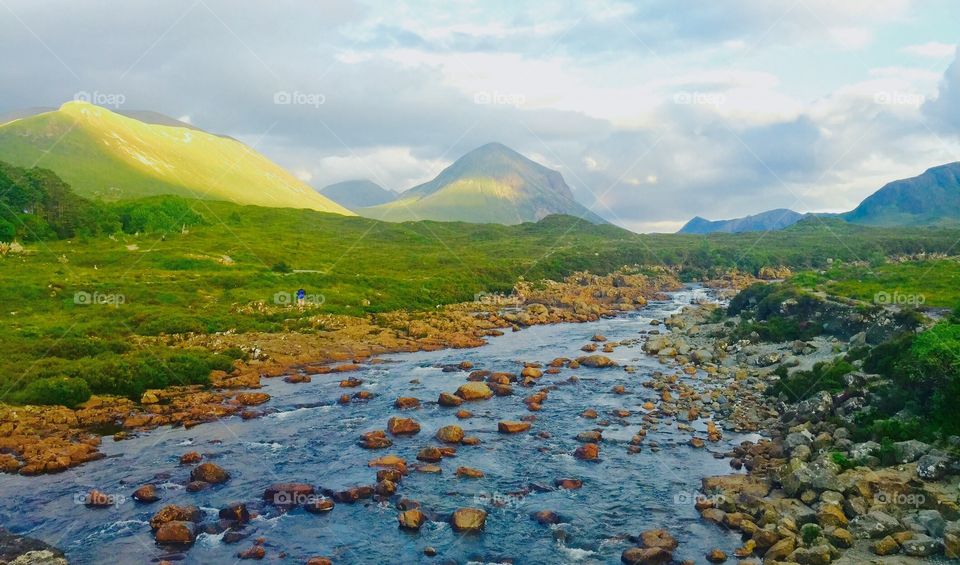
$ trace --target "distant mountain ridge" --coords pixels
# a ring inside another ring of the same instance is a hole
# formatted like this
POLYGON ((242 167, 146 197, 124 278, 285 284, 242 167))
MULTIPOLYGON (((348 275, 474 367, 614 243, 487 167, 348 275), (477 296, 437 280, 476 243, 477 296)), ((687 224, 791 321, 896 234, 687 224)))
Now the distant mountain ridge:
POLYGON ((356 179, 331 184, 319 189, 320 193, 337 203, 351 210, 356 210, 360 208, 380 205, 392 202, 400 196, 397 192, 386 189, 374 182, 366 179, 356 179))
POLYGON ((63 104, 58 110, 30 113, 0 125, 0 159, 20 166, 36 166, 53 170, 81 196, 118 200, 165 194, 270 207, 303 208, 349 215, 354 213, 323 196, 282 168, 247 146, 231 138, 213 135, 192 126, 154 112, 135 112, 132 118, 86 102, 74 101, 63 104))
POLYGON ((717 233, 739 233, 751 231, 766 231, 783 229, 803 219, 806 215, 787 209, 775 209, 757 214, 735 219, 711 221, 698 216, 692 219, 680 229, 678 233, 696 234, 717 233))
POLYGON ((403 192, 396 201, 357 210, 363 216, 389 221, 408 221, 425 219, 441 221, 460 221, 478 223, 498 223, 507 225, 538 221, 550 215, 563 214, 582 218, 597 224, 607 222, 576 201, 571 190, 560 173, 537 163, 500 143, 490 143, 469 152, 445 169, 434 179, 403 192))
POLYGON ((960 161, 929 168, 923 173, 915 177, 890 182, 873 194, 865 199, 853 210, 841 215, 846 220, 852 223, 875 226, 924 226, 951 225, 960 223, 960 161))
POLYGON ((746 217, 728 220, 710 221, 698 216, 694 218, 681 228, 677 233, 737 233, 751 231, 781 230, 809 217, 833 217, 853 224, 882 227, 907 226, 955 226, 960 224, 960 161, 929 168, 918 176, 890 182, 863 200, 854 210, 838 214, 816 213, 801 214, 787 209, 777 209, 746 217))

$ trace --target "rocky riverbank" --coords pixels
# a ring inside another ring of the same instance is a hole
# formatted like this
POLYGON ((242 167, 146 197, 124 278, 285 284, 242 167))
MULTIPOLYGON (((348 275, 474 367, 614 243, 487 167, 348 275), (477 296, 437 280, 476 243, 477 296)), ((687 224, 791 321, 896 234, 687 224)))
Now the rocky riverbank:
MULTIPOLYGON (((562 281, 520 282, 510 296, 492 295, 481 297, 475 302, 451 305, 429 312, 400 311, 362 317, 319 315, 310 320, 315 333, 182 335, 150 340, 176 347, 201 347, 216 351, 238 346, 249 354, 249 361, 237 363, 232 373, 213 372, 209 388, 196 386, 147 391, 138 402, 123 397, 95 396, 75 409, 51 406, 15 406, 0 404, 0 471, 28 475, 59 472, 104 457, 98 448, 106 435, 121 441, 138 432, 162 426, 192 426, 230 416, 257 418, 269 410, 269 395, 255 390, 261 387, 261 379, 282 376, 290 382, 306 382, 313 378, 342 379, 345 392, 357 383, 346 375, 359 367, 356 363, 389 353, 483 346, 486 338, 530 326, 566 322, 587 322, 643 307, 649 301, 681 286, 674 273, 663 269, 646 269, 644 274, 628 269, 604 276, 578 272, 562 281)), ((237 307, 241 309, 269 308, 261 303, 237 307)), ((358 394, 344 393, 348 402, 358 394)))
MULTIPOLYGON (((724 315, 713 305, 693 306, 663 322, 666 332, 655 327, 643 348, 670 368, 646 384, 659 391, 662 400, 651 416, 675 419, 677 427, 690 429, 687 422, 712 414, 716 420, 705 437, 691 430, 690 445, 697 449, 719 438, 724 429, 758 431, 767 439, 745 443, 725 454, 736 474, 704 478, 700 492, 691 499, 704 520, 741 534, 743 544, 729 556, 718 549, 703 557, 713 563, 735 558, 745 563, 798 563, 802 565, 919 562, 938 555, 953 559, 960 557, 960 466, 954 453, 960 438, 950 438, 945 445, 935 446, 912 440, 892 444, 893 461, 881 462, 881 445, 871 441, 857 443, 852 440, 858 414, 871 408, 872 394, 881 377, 855 370, 845 375, 839 393, 794 391, 807 399, 791 405, 784 396, 769 394, 783 377, 868 346, 866 336, 882 334, 895 325, 890 311, 866 315, 853 304, 824 302, 817 305, 810 321, 835 330, 809 340, 777 343, 762 342, 756 334, 741 340, 734 335, 741 319, 724 315)), ((641 537, 639 547, 623 552, 623 563, 669 563, 671 545, 641 537)), ((799 306, 788 300, 779 306, 783 313, 799 306)))

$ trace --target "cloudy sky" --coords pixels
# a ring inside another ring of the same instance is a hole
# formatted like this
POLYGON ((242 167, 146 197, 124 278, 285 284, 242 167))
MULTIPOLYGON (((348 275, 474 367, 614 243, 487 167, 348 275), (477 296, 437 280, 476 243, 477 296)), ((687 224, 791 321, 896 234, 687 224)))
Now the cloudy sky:
POLYGON ((846 211, 889 180, 916 175, 931 166, 960 159, 960 63, 957 50, 960 3, 948 0, 727 0, 723 2, 614 0, 533 2, 248 0, 80 1, 0 0, 0 113, 25 107, 56 106, 83 91, 105 106, 158 111, 243 140, 315 186, 364 177, 399 191, 429 179, 467 150, 497 140, 562 173, 580 200, 605 218, 636 231, 673 231, 695 214, 718 220, 784 206, 801 211, 846 211))

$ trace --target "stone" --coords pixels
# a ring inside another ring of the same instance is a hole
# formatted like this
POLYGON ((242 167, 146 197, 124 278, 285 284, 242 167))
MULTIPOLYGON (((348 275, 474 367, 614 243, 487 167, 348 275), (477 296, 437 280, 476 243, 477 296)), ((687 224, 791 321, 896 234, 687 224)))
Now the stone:
POLYGON ((462 405, 463 399, 458 396, 445 392, 441 392, 438 399, 438 404, 442 406, 451 407, 456 407, 462 405))
POLYGON ((943 551, 943 545, 940 541, 925 534, 915 534, 911 539, 907 540, 902 543, 902 549, 904 554, 914 557, 928 557, 943 551))
POLYGON ((403 529, 414 530, 419 530, 422 526, 425 520, 425 516, 420 509, 415 508, 409 510, 403 511, 398 514, 399 527, 403 529))
POLYGON ((796 549, 792 555, 792 560, 801 565, 829 565, 833 559, 833 550, 829 545, 823 544, 810 547, 800 547, 796 549))
POLYGON ((531 428, 531 422, 509 421, 500 421, 498 424, 498 432, 506 434, 512 434, 521 433, 527 431, 531 428))
POLYGON ((392 440, 388 437, 384 431, 380 430, 373 431, 362 434, 359 444, 362 447, 366 449, 382 449, 391 447, 393 444, 392 440))
POLYGON ((483 400, 491 398, 494 393, 486 383, 480 382, 468 382, 457 389, 456 395, 466 401, 472 401, 483 400))
POLYGON ((457 468, 455 474, 460 477, 475 478, 484 478, 484 473, 480 470, 468 467, 462 466, 457 468))
POLYGON ((554 481, 554 485, 558 488, 569 490, 576 490, 582 488, 583 483, 582 480, 573 478, 559 478, 554 481))
POLYGON ((945 552, 945 557, 953 559, 960 558, 960 521, 954 521, 946 524, 943 535, 945 552))
POLYGON ((581 442, 586 443, 597 443, 602 441, 602 432, 593 430, 595 431, 588 431, 577 434, 576 439, 581 442))
POLYGON ((598 445, 591 443, 587 443, 577 448, 574 453, 575 458, 588 461, 594 461, 599 459, 599 449, 598 445))
POLYGON ((441 450, 436 447, 428 446, 419 451, 416 457, 418 460, 430 463, 435 463, 440 462, 443 456, 441 450))
POLYGON ((727 559, 727 554, 721 550, 716 548, 708 552, 705 556, 708 562, 715 563, 724 563, 727 559))
POLYGON ((221 519, 242 524, 250 521, 251 515, 245 503, 231 503, 227 507, 221 508, 218 512, 218 517, 221 519))
POLYGON ((824 528, 831 527, 847 527, 848 520, 840 506, 836 504, 823 503, 817 512, 817 523, 824 528))
POLYGON ((672 562, 673 558, 671 552, 662 548, 644 548, 636 547, 625 550, 621 555, 621 562, 627 565, 664 565, 672 562))
POLYGON ((202 458, 202 455, 195 451, 191 451, 186 453, 181 456, 179 461, 181 465, 192 464, 199 462, 202 458))
POLYGON ((460 443, 464 437, 464 432, 461 427, 454 425, 449 425, 441 428, 435 434, 436 439, 445 443, 460 443))
POLYGON ((882 538, 903 529, 897 519, 881 511, 874 510, 863 516, 858 517, 850 522, 850 531, 857 537, 863 539, 869 538, 872 539, 882 538))
POLYGON ((417 398, 409 397, 398 397, 395 401, 394 406, 398 409, 412 409, 420 407, 420 402, 417 398))
POLYGON ((886 536, 871 544, 870 549, 874 554, 882 556, 890 555, 898 553, 900 551, 900 547, 896 540, 891 536, 886 536))
POLYGON ((140 487, 133 492, 132 497, 135 501, 143 503, 152 503, 160 500, 160 497, 157 492, 155 486, 151 484, 147 484, 140 487))
POLYGON ((826 532, 826 537, 835 547, 842 548, 850 548, 854 543, 854 538, 850 531, 843 528, 834 528, 826 532))
POLYGON ((931 446, 923 442, 914 439, 901 442, 895 442, 893 445, 893 451, 897 462, 902 464, 911 463, 918 460, 925 454, 931 450, 931 446))
POLYGON ((410 418, 392 417, 388 420, 387 427, 387 431, 393 435, 413 435, 419 433, 420 429, 419 423, 410 418))
POLYGON ((161 524, 155 533, 155 539, 157 543, 164 544, 189 545, 194 543, 196 538, 196 524, 191 521, 183 521, 175 520, 161 524))
POLYGON ((239 559, 250 560, 262 560, 266 555, 266 549, 261 545, 255 544, 247 549, 238 553, 237 556, 239 559))
POLYGON ((603 368, 614 367, 617 365, 610 358, 602 355, 588 355, 590 356, 578 357, 577 362, 583 366, 593 368, 603 368))
POLYGON ((199 522, 202 516, 198 507, 194 506, 168 505, 152 516, 150 520, 150 525, 153 530, 158 530, 163 524, 176 521, 193 522, 199 522))
POLYGON ((765 553, 764 556, 764 562, 781 561, 785 561, 788 556, 796 549, 796 539, 793 537, 786 537, 774 543, 765 553))
POLYGON ((663 548, 672 551, 677 548, 678 542, 670 533, 663 529, 653 529, 645 531, 640 534, 640 541, 643 547, 650 548, 663 548))
POLYGON ((237 402, 243 406, 253 406, 262 404, 270 400, 270 394, 259 392, 246 392, 244 393, 240 393, 235 397, 237 402))
POLYGON ((327 513, 333 510, 335 506, 335 502, 330 498, 326 497, 312 496, 303 506, 305 511, 312 514, 320 514, 327 513))
POLYGON ((196 467, 191 472, 191 479, 194 481, 201 481, 213 484, 220 484, 225 482, 230 479, 230 474, 219 466, 213 463, 203 463, 196 467))
POLYGON ((453 514, 451 518, 451 524, 454 530, 458 532, 477 532, 484 529, 487 514, 484 510, 476 508, 459 508, 453 514))
POLYGON ((945 477, 950 469, 951 463, 951 458, 942 452, 936 451, 932 451, 923 455, 918 459, 916 471, 918 476, 925 481, 936 481, 945 477))
POLYGON ((547 510, 542 510, 532 513, 531 518, 542 525, 552 525, 560 523, 562 520, 560 516, 556 512, 547 510))

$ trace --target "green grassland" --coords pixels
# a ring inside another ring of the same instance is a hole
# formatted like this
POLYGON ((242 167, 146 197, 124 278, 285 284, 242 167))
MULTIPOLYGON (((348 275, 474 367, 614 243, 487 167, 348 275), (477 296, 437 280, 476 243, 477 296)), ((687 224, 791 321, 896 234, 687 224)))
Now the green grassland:
POLYGON ((954 259, 934 259, 871 265, 847 264, 835 266, 824 271, 803 273, 792 280, 802 287, 824 291, 831 295, 853 298, 885 304, 950 308, 960 305, 960 264, 954 259))
POLYGON ((147 388, 206 382, 210 369, 227 367, 242 351, 214 352, 139 345, 136 336, 160 336, 186 332, 317 331, 309 319, 321 314, 361 315, 398 310, 426 311, 439 305, 471 300, 479 292, 509 292, 517 280, 559 279, 578 270, 607 273, 627 265, 664 265, 676 268, 685 280, 701 279, 734 268, 754 272, 764 266, 789 265, 795 269, 824 268, 828 262, 874 261, 893 254, 948 251, 960 235, 958 231, 922 229, 891 230, 807 221, 784 231, 765 234, 643 235, 562 215, 515 226, 430 222, 390 223, 301 209, 269 208, 167 196, 111 203, 81 199, 48 171, 0 166, 0 229, 1 238, 22 241, 26 251, 0 256, 0 340, 6 353, 0 360, 0 398, 8 401, 72 403, 90 393, 119 393, 135 398, 147 388), (313 301, 303 312, 274 302, 303 287, 313 301))

